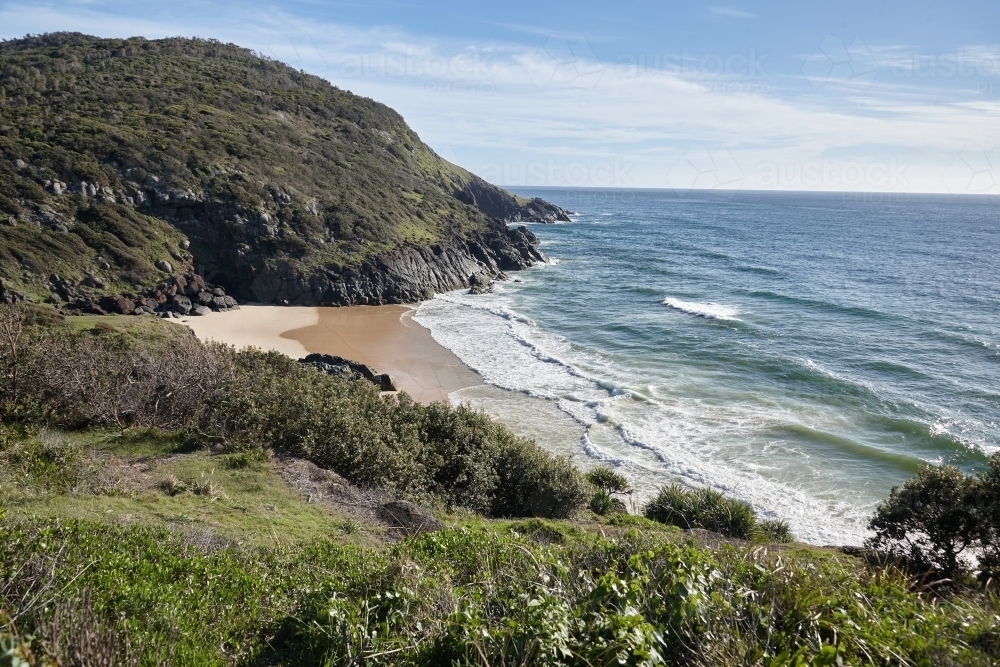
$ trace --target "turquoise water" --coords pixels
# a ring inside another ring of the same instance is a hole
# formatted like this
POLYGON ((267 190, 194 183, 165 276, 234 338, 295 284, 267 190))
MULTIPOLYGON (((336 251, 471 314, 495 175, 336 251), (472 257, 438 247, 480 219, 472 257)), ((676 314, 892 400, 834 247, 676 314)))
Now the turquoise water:
POLYGON ((421 305, 416 319, 483 377, 490 386, 456 393, 451 399, 485 409, 552 450, 573 455, 582 466, 605 462, 621 468, 645 497, 669 481, 717 487, 752 504, 762 514, 787 518, 798 538, 817 543, 858 543, 874 504, 926 462, 951 463, 973 472, 1000 444, 1000 203, 994 198, 903 196, 870 200, 838 194, 738 193, 678 196, 668 192, 526 189, 519 194, 539 196, 576 212, 571 223, 532 226, 552 264, 525 271, 490 295, 446 294, 421 305))

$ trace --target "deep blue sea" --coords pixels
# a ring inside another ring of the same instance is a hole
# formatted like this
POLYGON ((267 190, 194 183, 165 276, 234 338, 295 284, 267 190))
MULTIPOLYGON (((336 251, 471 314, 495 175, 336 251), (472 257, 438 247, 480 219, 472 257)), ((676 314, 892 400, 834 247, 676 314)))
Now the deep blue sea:
POLYGON ((419 306, 417 320, 484 378, 487 386, 456 392, 451 400, 484 409, 553 451, 572 455, 582 467, 604 462, 620 468, 639 491, 639 503, 666 482, 713 486, 750 503, 760 514, 787 519, 798 539, 821 544, 859 543, 875 504, 926 462, 955 464, 970 472, 982 468, 988 454, 1000 448, 1000 200, 995 198, 742 192, 678 195, 666 191, 531 189, 518 194, 539 196, 575 212, 571 223, 531 226, 552 263, 521 272, 490 295, 444 294, 419 306))

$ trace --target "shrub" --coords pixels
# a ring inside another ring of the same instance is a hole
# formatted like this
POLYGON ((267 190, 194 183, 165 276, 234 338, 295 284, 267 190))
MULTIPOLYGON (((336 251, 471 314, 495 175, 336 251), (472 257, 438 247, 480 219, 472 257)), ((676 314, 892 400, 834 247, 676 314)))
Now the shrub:
POLYGON ((991 456, 988 469, 979 475, 978 480, 981 487, 978 506, 979 514, 978 539, 981 550, 980 561, 980 578, 984 581, 1000 579, 1000 451, 991 456))
POLYGON ((201 429, 225 441, 230 449, 245 451, 268 446, 283 454, 305 458, 362 486, 374 486, 419 500, 443 503, 450 507, 464 507, 489 516, 566 516, 586 501, 584 480, 568 461, 553 456, 484 415, 464 407, 452 408, 442 404, 418 405, 405 394, 383 398, 374 384, 325 375, 277 353, 252 350, 235 355, 235 374, 207 414, 201 429))
POLYGON ((757 527, 756 518, 752 509, 744 503, 728 498, 719 492, 710 488, 688 489, 678 484, 673 484, 661 489, 658 495, 646 505, 645 517, 664 523, 687 529, 702 528, 740 539, 753 539, 757 527))
POLYGON ((591 497, 589 505, 590 510, 601 516, 605 516, 614 513, 619 513, 620 501, 616 501, 611 495, 602 489, 598 489, 591 497))
POLYGON ((754 538, 759 541, 775 543, 787 543, 792 541, 792 535, 790 527, 786 521, 779 519, 765 519, 757 521, 754 538))
POLYGON ((893 487, 887 500, 879 504, 868 528, 876 534, 865 543, 869 548, 887 556, 905 561, 910 567, 923 572, 938 571, 943 577, 951 577, 968 567, 964 556, 974 545, 982 532, 979 521, 982 486, 980 479, 966 476, 953 466, 925 466, 901 487, 893 487))
POLYGON ((588 472, 585 477, 588 482, 598 490, 592 496, 589 504, 590 508, 594 513, 602 516, 612 514, 627 513, 627 508, 622 500, 613 496, 617 494, 628 495, 632 493, 627 478, 606 466, 600 466, 588 472))
POLYGON ((192 336, 179 336, 162 341, 140 339, 107 327, 95 329, 96 333, 74 331, 66 326, 24 326, 27 311, 14 306, 0 305, 0 370, 5 382, 0 387, 0 406, 5 421, 26 421, 67 427, 114 426, 122 429, 133 426, 177 429, 194 422, 232 374, 232 350, 221 345, 203 344, 192 336))
POLYGON ((587 501, 587 489, 582 476, 567 458, 554 456, 544 451, 533 442, 512 436, 501 446, 497 462, 498 480, 497 491, 493 497, 490 515, 496 517, 529 516, 556 518, 565 518, 571 515, 587 501))
POLYGON ((586 478, 591 484, 609 494, 619 493, 622 494, 630 493, 631 490, 627 479, 622 475, 605 466, 598 466, 587 473, 586 478))
MULTIPOLYGON (((378 488, 422 502, 469 509, 492 516, 566 517, 587 501, 587 487, 580 473, 565 459, 555 457, 486 416, 464 407, 416 404, 406 394, 384 398, 373 383, 329 376, 276 352, 240 351, 222 345, 204 345, 191 335, 149 339, 114 330, 80 333, 64 327, 18 329, 16 354, 0 352, 0 360, 22 377, 18 391, 7 393, 0 422, 39 423, 70 427, 104 426, 184 429, 197 439, 216 443, 229 450, 228 467, 252 467, 266 460, 265 449, 310 460, 360 486, 378 488)), ((11 439, 12 430, 4 426, 0 433, 3 443, 11 439)), ((39 462, 54 451, 31 454, 39 462)), ((29 450, 19 446, 16 454, 24 458, 29 450)))

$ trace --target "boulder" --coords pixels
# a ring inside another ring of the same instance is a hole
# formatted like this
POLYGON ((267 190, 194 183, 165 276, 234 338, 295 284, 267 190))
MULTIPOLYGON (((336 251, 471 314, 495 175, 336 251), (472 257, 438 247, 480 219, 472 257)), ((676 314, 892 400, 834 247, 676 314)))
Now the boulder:
POLYGON ((376 374, 369 366, 337 356, 314 353, 299 360, 300 363, 313 366, 317 370, 328 374, 355 380, 365 379, 379 386, 381 391, 398 391, 394 382, 388 374, 376 374))
POLYGON ((100 277, 93 274, 87 274, 81 282, 84 286, 92 288, 96 288, 101 289, 105 287, 105 283, 100 277))
POLYGON ((173 273, 173 267, 171 263, 165 260, 160 260, 156 262, 156 268, 166 273, 173 273))
POLYGON ((389 374, 382 373, 376 376, 376 379, 381 391, 398 391, 397 387, 394 383, 389 374))
POLYGON ((190 314, 196 316, 202 316, 210 314, 212 311, 211 309, 202 305, 198 305, 193 307, 190 314))
POLYGON ((427 510, 407 501, 398 500, 390 502, 379 506, 376 512, 377 516, 391 528, 399 530, 408 535, 414 535, 441 530, 444 525, 427 510))
POLYGON ((193 307, 193 305, 190 299, 184 296, 175 293, 171 300, 172 309, 176 312, 182 315, 186 315, 190 313, 193 307))
POLYGON ((106 296, 100 299, 99 304, 100 308, 108 313, 121 314, 133 314, 137 306, 132 300, 121 296, 106 296))

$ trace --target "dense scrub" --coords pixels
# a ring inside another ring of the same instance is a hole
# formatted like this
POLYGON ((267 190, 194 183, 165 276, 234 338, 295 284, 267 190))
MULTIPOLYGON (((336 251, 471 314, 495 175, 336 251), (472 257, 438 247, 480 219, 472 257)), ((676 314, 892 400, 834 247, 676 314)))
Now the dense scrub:
POLYGON ((326 375, 280 354, 202 344, 192 336, 179 334, 152 339, 107 327, 83 332, 64 326, 24 326, 24 310, 0 304, 0 374, 4 379, 0 394, 3 421, 24 425, 46 425, 67 428, 95 427, 184 429, 194 446, 211 445, 232 451, 266 449, 310 460, 360 486, 373 487, 430 504, 469 509, 490 516, 568 516, 588 500, 588 488, 579 472, 565 459, 556 458, 482 414, 462 407, 417 404, 406 395, 382 396, 374 384, 326 375))
POLYGON ((320 542, 295 550, 223 548, 204 553, 170 533, 138 527, 118 528, 85 523, 38 522, 29 525, 7 521, 0 547, 0 603, 22 635, 35 635, 34 650, 43 653, 54 630, 45 620, 85 598, 93 612, 83 620, 124 656, 126 644, 142 664, 407 665, 842 665, 990 665, 997 657, 998 638, 990 604, 956 600, 936 602, 911 591, 905 577, 889 572, 869 572, 861 562, 818 552, 786 553, 726 548, 712 552, 636 531, 621 533, 613 540, 543 522, 451 529, 412 538, 381 552, 320 542))

